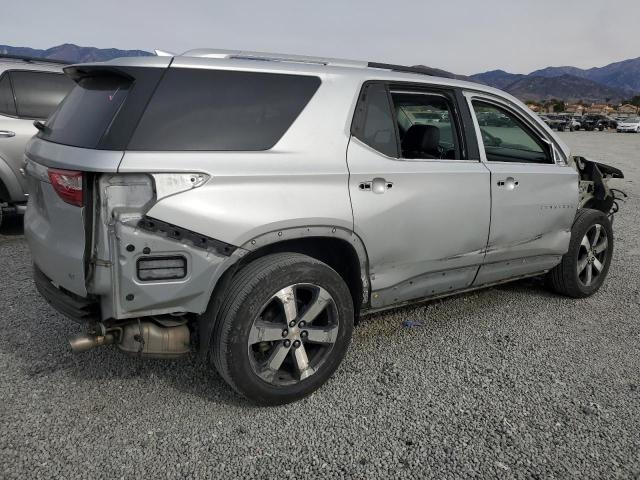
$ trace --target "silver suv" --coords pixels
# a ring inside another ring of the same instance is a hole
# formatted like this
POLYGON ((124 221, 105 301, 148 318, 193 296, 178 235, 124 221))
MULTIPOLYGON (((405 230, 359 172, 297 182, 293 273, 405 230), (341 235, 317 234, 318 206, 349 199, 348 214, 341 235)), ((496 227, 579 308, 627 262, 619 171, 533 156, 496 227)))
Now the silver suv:
POLYGON ((608 178, 623 178, 620 170, 573 156, 567 147, 517 99, 485 86, 431 76, 407 67, 330 59, 199 49, 179 56, 127 59, 66 67, 65 71, 77 84, 26 150, 30 194, 24 227, 34 260, 36 288, 58 311, 89 325, 88 333, 71 341, 76 352, 111 343, 129 354, 171 358, 198 350, 233 388, 256 403, 277 404, 299 399, 318 388, 333 374, 346 353, 355 320, 361 315, 536 275, 545 275, 555 292, 581 298, 595 293, 606 278, 614 246, 610 215, 616 209, 615 194, 607 185, 608 178), (499 125, 480 125, 477 117, 501 117, 499 125))
POLYGON ((0 224, 5 213, 20 213, 24 211, 27 202, 26 191, 26 180, 21 172, 24 160, 24 152, 27 142, 37 131, 33 120, 45 120, 73 86, 73 82, 62 73, 62 65, 67 63, 53 60, 41 60, 0 54, 0 224))

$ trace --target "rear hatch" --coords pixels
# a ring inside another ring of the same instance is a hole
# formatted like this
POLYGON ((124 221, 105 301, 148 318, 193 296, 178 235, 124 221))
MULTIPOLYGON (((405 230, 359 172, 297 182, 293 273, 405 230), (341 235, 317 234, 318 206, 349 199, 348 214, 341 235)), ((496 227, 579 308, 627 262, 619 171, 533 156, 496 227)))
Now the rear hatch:
POLYGON ((25 220, 25 235, 30 247, 34 264, 55 285, 83 297, 87 295, 87 276, 90 269, 95 191, 94 186, 98 173, 117 172, 129 139, 164 70, 171 59, 154 60, 151 67, 135 67, 104 64, 68 67, 64 72, 76 81, 76 85, 46 123, 44 128, 29 143, 25 152, 29 199, 25 220))

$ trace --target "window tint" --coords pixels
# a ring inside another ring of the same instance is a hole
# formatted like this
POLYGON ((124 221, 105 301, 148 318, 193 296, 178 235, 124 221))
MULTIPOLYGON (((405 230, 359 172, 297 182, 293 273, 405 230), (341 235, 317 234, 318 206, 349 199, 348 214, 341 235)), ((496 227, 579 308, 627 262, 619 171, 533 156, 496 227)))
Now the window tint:
POLYGON ((16 114, 15 104, 13 94, 11 87, 9 76, 8 74, 4 74, 0 80, 0 114, 15 116, 16 114))
POLYGON ((473 105, 480 128, 487 159, 489 161, 512 162, 553 163, 546 147, 528 128, 509 111, 485 102, 474 101, 473 105))
POLYGON ((353 132, 355 136, 366 144, 378 151, 390 157, 398 157, 395 129, 388 92, 385 85, 373 83, 366 86, 361 96, 357 109, 353 132))
POLYGON ((451 101, 445 96, 437 94, 399 91, 391 91, 400 139, 402 158, 413 159, 461 159, 461 151, 456 131, 454 111, 451 101))
POLYGON ((235 151, 256 151, 269 149, 278 142, 306 105, 320 85, 320 79, 316 77, 265 73, 213 70, 170 68, 165 75, 152 98, 132 138, 128 148, 132 150, 235 151))
POLYGON ((17 114, 21 117, 43 119, 49 116, 74 85, 72 80, 62 74, 45 72, 25 71, 11 71, 11 77, 16 100, 17 114))
POLYGON ((51 116, 46 124, 47 128, 39 133, 40 138, 58 143, 87 148, 95 148, 109 127, 116 113, 124 101, 129 91, 131 81, 122 77, 113 75, 103 75, 81 78, 56 111, 51 116))

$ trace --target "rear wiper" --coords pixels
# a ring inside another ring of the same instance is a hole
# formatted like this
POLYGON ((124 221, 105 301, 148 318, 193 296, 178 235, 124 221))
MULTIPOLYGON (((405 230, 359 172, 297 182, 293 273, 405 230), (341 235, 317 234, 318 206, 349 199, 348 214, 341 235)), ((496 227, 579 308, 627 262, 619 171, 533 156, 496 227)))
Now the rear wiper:
POLYGON ((34 126, 40 131, 44 131, 48 129, 48 128, 43 122, 39 120, 35 120, 33 123, 34 126))

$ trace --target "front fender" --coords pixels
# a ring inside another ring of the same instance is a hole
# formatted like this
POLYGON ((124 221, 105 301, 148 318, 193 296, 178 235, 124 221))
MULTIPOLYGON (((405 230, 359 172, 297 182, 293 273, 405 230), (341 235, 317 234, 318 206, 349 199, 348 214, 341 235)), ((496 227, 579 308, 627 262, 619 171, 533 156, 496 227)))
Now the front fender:
POLYGON ((607 214, 610 213, 616 199, 616 190, 611 188, 608 184, 611 179, 625 178, 623 172, 617 168, 576 155, 573 159, 575 167, 580 176, 579 203, 580 208, 588 207, 600 210, 607 214))

